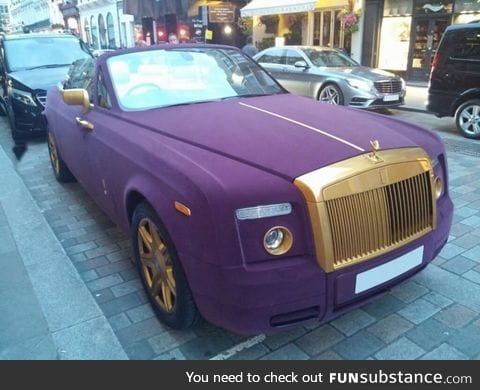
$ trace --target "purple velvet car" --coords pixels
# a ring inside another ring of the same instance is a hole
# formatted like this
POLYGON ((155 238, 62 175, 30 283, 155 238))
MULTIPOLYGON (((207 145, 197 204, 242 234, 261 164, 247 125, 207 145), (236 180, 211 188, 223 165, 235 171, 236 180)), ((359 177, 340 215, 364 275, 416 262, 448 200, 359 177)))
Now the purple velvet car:
POLYGON ((362 303, 421 270, 435 257, 447 240, 452 218, 452 204, 448 193, 445 149, 438 137, 431 132, 391 118, 328 105, 286 93, 264 70, 234 47, 184 44, 132 49, 105 54, 96 60, 79 60, 72 65, 66 83, 48 92, 46 111, 49 126, 48 143, 53 170, 59 182, 76 178, 111 218, 131 235, 135 260, 150 301, 160 319, 171 327, 184 329, 194 325, 201 316, 215 324, 242 334, 276 331, 306 320, 326 321, 362 303))

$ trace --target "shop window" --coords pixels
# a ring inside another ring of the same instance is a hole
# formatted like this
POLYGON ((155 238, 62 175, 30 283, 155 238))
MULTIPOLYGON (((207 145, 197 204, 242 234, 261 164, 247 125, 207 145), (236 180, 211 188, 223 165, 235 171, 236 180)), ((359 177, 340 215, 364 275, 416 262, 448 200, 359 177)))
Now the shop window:
POLYGON ((441 2, 433 2, 430 0, 416 0, 414 3, 414 14, 433 14, 452 13, 453 9, 453 0, 444 0, 441 2))
POLYGON ((335 48, 345 48, 344 33, 341 27, 341 23, 338 17, 341 11, 340 9, 330 9, 321 11, 315 12, 314 17, 314 26, 313 43, 315 46, 319 46, 335 48))
POLYGON ((389 17, 383 19, 381 34, 381 39, 379 53, 379 61, 378 68, 385 69, 396 71, 407 71, 411 25, 412 17, 389 17))

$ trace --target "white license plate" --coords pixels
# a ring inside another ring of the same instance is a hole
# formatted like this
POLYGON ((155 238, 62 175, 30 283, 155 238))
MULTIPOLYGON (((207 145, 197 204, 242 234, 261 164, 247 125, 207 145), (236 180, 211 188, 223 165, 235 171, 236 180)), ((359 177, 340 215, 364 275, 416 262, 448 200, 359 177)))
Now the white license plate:
POLYGON ((357 274, 356 278, 355 293, 358 294, 369 289, 393 279, 398 276, 421 264, 422 263, 424 247, 422 246, 399 257, 381 265, 361 273, 357 274))
POLYGON ((399 99, 399 95, 397 94, 394 94, 390 95, 385 95, 383 98, 384 101, 387 102, 394 101, 398 101, 399 99))

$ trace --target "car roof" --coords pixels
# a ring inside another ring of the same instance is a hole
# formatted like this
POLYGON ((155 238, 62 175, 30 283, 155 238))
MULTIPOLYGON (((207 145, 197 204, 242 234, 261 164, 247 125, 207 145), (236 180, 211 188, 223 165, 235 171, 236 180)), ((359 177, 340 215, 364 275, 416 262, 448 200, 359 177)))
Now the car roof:
POLYGON ((463 24, 457 24, 451 25, 447 27, 446 32, 451 31, 453 31, 465 29, 476 29, 480 28, 480 21, 476 21, 472 22, 463 24))

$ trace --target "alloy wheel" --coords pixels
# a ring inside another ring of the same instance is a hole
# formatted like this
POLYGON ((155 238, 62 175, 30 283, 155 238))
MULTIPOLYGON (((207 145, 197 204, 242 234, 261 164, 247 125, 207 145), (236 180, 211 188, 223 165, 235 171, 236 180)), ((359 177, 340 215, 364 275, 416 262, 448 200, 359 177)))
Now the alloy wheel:
POLYGON ((480 136, 480 105, 472 103, 463 108, 458 118, 458 125, 460 126, 462 131, 466 134, 476 138, 480 136))

